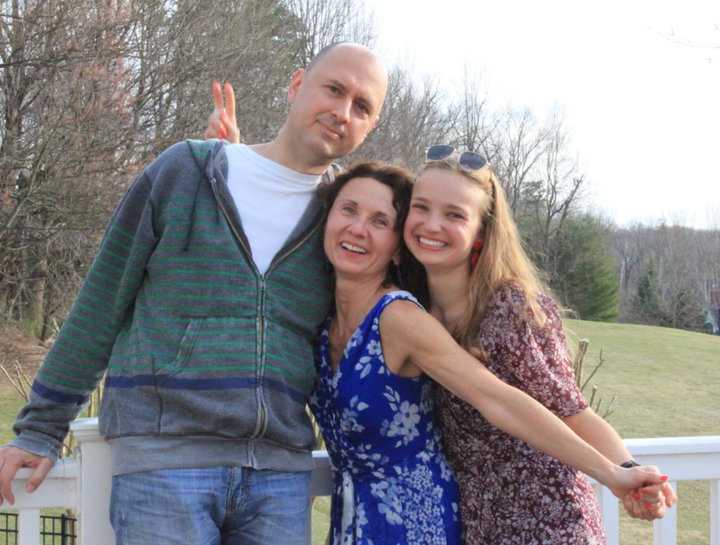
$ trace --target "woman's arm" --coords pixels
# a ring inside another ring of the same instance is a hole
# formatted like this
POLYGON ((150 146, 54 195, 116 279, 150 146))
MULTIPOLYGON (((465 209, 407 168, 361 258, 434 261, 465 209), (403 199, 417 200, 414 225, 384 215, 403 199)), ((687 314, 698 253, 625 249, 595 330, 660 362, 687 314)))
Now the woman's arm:
POLYGON ((456 343, 440 323, 414 304, 400 301, 386 307, 380 319, 380 328, 384 351, 400 361, 408 360, 456 395, 472 405, 493 425, 567 464, 591 476, 609 488, 619 498, 646 484, 660 484, 664 482, 657 469, 637 468, 626 470, 614 464, 581 439, 549 411, 531 397, 501 381, 456 343))
MULTIPOLYGON (((632 460, 632 456, 623 443, 621 438, 611 425, 595 413, 590 407, 576 414, 563 419, 564 423, 585 441, 614 463, 619 464, 632 460)), ((671 508, 677 501, 677 497, 671 486, 667 482, 660 485, 644 487, 640 492, 634 492, 622 499, 625 508, 632 517, 648 520, 653 520, 664 516, 666 506, 671 508)))

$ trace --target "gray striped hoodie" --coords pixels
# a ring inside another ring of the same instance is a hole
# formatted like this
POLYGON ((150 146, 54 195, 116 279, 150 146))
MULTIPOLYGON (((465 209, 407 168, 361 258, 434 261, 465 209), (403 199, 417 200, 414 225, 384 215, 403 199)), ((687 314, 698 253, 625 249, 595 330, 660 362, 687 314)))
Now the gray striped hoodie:
POLYGON ((226 185, 227 165, 223 141, 187 141, 170 147, 135 180, 111 220, 98 252, 69 315, 35 379, 29 401, 15 421, 13 445, 43 456, 56 457, 70 422, 81 412, 91 393, 107 371, 100 413, 100 432, 110 442, 114 474, 161 469, 222 466, 240 466, 283 471, 312 470, 311 450, 315 440, 305 406, 315 378, 312 343, 331 303, 331 280, 323 265, 322 234, 323 209, 318 195, 312 200, 302 218, 263 276, 255 267, 237 210, 226 185))

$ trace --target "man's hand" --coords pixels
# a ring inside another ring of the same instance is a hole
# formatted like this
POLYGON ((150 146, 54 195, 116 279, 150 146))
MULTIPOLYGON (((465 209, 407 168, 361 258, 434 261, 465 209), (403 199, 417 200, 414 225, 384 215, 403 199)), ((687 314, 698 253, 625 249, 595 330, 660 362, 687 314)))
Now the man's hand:
POLYGON ((10 445, 0 449, 0 506, 2 506, 6 498, 10 504, 14 506, 15 500, 10 484, 19 469, 24 466, 34 468, 26 487, 26 493, 32 493, 38 488, 54 465, 54 461, 49 458, 36 455, 22 449, 10 445))
POLYGON ((233 88, 230 83, 225 82, 225 102, 223 98, 222 90, 218 81, 213 81, 213 90, 215 110, 208 118, 208 126, 204 133, 204 139, 210 139, 214 138, 225 139, 232 143, 240 143, 240 134, 237 125, 235 113, 235 101, 233 88))

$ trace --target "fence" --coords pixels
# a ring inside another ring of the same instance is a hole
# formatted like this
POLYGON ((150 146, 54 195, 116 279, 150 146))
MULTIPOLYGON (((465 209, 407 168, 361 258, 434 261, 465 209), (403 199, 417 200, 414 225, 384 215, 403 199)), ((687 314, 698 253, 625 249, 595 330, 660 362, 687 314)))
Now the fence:
MULTIPOLYGON (((111 480, 108 448, 97 433, 97 418, 77 420, 71 426, 77 440, 78 446, 75 457, 58 461, 39 490, 30 496, 23 491, 31 469, 21 469, 12 485, 17 500, 14 509, 20 509, 18 521, 19 539, 15 545, 43 545, 40 539, 40 508, 75 508, 79 516, 79 540, 82 545, 114 545, 114 540, 108 517, 111 480)), ((658 466, 673 479, 673 485, 685 480, 710 480, 710 545, 720 545, 720 436, 625 440, 625 444, 634 457, 642 464, 658 466)), ((598 485, 596 489, 608 535, 608 545, 617 545, 619 541, 619 502, 607 489, 598 485)), ((312 496, 327 496, 331 490, 331 477, 327 452, 314 452, 316 468, 312 474, 311 492, 312 496)), ((654 545, 677 545, 677 508, 669 509, 664 519, 654 522, 654 545)), ((306 543, 311 544, 309 534, 306 543)))
MULTIPOLYGON (((76 545, 77 541, 76 527, 77 519, 65 515, 57 516, 41 515, 40 519, 41 529, 40 536, 42 545, 76 545)), ((0 545, 16 545, 19 543, 18 536, 18 521, 19 515, 11 513, 0 513, 0 545)))

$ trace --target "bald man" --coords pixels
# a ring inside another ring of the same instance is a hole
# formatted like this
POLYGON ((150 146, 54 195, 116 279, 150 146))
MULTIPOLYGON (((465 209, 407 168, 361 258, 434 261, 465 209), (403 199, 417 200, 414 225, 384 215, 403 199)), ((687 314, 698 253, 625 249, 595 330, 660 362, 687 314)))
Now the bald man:
POLYGON ((20 466, 35 467, 27 489, 32 493, 42 482, 57 457, 70 422, 79 414, 106 371, 99 430, 110 445, 113 480, 110 512, 118 544, 294 544, 304 543, 314 434, 304 407, 315 377, 311 343, 333 300, 329 275, 324 270, 322 244, 323 207, 315 191, 323 179, 333 178, 332 162, 354 150, 376 124, 386 91, 387 73, 373 52, 358 44, 338 43, 324 48, 305 69, 296 71, 289 86, 290 113, 274 141, 249 147, 216 140, 183 142, 170 147, 135 180, 110 222, 97 255, 71 311, 33 384, 30 401, 21 411, 15 423, 16 439, 0 451, 0 501, 15 501, 9 484, 20 466))

